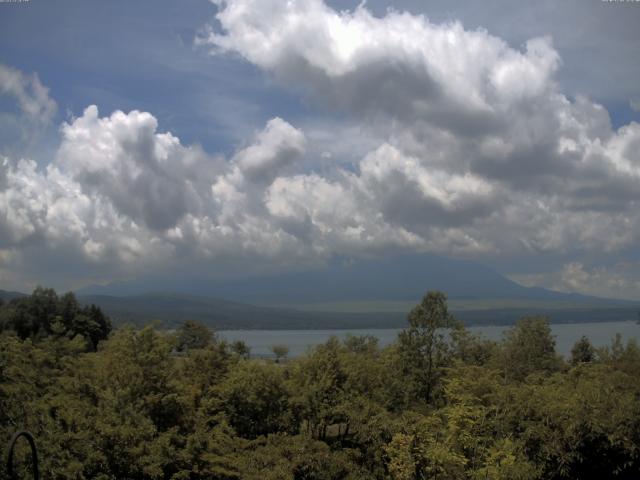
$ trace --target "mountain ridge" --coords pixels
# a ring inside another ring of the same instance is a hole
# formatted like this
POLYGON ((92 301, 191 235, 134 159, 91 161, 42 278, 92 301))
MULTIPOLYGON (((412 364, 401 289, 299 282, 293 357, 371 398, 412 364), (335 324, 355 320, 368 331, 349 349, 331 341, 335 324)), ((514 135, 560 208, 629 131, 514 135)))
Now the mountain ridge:
POLYGON ((348 262, 338 258, 331 260, 324 268, 301 272, 292 272, 229 280, 209 279, 189 280, 177 279, 173 280, 151 279, 139 281, 115 283, 103 286, 95 285, 78 290, 78 294, 139 295, 152 291, 171 292, 259 305, 275 305, 303 303, 378 300, 399 301, 414 301, 420 299, 426 290, 439 290, 445 292, 450 299, 474 299, 501 298, 598 303, 625 303, 625 300, 609 299, 575 293, 565 293, 539 287, 525 287, 479 263, 427 254, 414 255, 399 255, 382 259, 359 260, 348 262))
MULTIPOLYGON (((406 314, 415 303, 405 302, 401 308, 390 310, 380 309, 345 311, 306 310, 294 308, 259 306, 225 300, 172 293, 150 293, 128 296, 90 295, 77 295, 81 304, 96 304, 113 320, 115 325, 132 324, 139 327, 157 321, 165 328, 176 328, 186 320, 197 320, 217 330, 255 329, 276 330, 301 330, 400 328, 406 326, 406 314)), ((493 308, 490 301, 487 305, 470 302, 465 306, 454 300, 450 302, 450 311, 467 325, 511 325, 520 317, 530 315, 547 315, 553 323, 600 322, 635 320, 639 304, 625 304, 575 305, 529 303, 518 306, 517 302, 506 308, 493 308)), ((0 291, 0 298, 6 292, 0 291)), ((18 292, 10 292, 23 296, 18 292)))
MULTIPOLYGON (((81 303, 98 305, 119 324, 132 323, 139 325, 155 321, 172 328, 189 319, 201 321, 217 329, 307 329, 403 327, 406 322, 406 316, 412 306, 419 302, 426 291, 439 290, 447 294, 451 311, 459 318, 469 324, 510 324, 525 315, 541 314, 550 316, 553 322, 612 321, 635 318, 639 302, 602 298, 574 293, 564 293, 537 287, 525 287, 478 263, 427 254, 352 261, 333 259, 322 269, 223 281, 209 280, 160 279, 89 287, 75 291, 81 303)), ((20 295, 17 291, 6 295, 20 295)))

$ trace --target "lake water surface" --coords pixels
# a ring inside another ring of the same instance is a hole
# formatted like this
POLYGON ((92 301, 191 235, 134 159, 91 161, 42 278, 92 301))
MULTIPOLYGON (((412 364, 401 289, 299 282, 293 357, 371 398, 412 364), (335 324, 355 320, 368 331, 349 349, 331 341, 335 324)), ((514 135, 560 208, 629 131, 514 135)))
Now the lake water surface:
MULTIPOLYGON (((353 330, 236 330, 220 331, 218 335, 229 341, 242 340, 250 347, 252 356, 272 356, 271 347, 275 345, 287 345, 289 349, 289 357, 301 356, 311 347, 324 343, 333 335, 343 340, 347 335, 372 335, 378 338, 380 346, 385 346, 395 341, 400 329, 355 329, 353 330)), ((568 356, 574 343, 583 335, 587 336, 595 347, 600 347, 610 344, 616 333, 620 333, 625 343, 628 339, 640 337, 640 325, 634 322, 609 322, 601 323, 552 324, 551 328, 556 340, 556 352, 568 356)), ((482 334, 486 339, 499 340, 508 326, 475 326, 468 327, 470 331, 482 334)))

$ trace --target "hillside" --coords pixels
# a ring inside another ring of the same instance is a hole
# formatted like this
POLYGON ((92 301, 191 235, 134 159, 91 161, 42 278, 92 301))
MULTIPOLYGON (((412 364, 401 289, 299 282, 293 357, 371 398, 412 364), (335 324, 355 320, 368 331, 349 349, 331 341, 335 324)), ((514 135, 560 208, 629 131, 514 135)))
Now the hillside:
MULTIPOLYGON (((124 296, 102 295, 78 295, 81 304, 97 304, 118 325, 127 324, 142 325, 158 321, 164 328, 174 328, 187 319, 200 321, 216 329, 342 329, 397 328, 406 326, 406 314, 418 301, 387 302, 383 301, 301 304, 275 307, 259 306, 219 299, 171 293, 147 293, 142 295, 124 296)), ((546 315, 555 323, 625 321, 636 320, 640 305, 629 302, 617 303, 606 301, 601 302, 549 301, 501 299, 467 299, 450 301, 451 311, 468 325, 507 325, 526 315, 546 315)), ((0 290, 0 297, 6 301, 24 296, 24 293, 0 290)))
POLYGON ((24 293, 12 291, 0 290, 0 299, 4 301, 9 301, 16 298, 20 298, 26 296, 28 296, 24 293))
POLYGON ((116 324, 129 323, 140 325, 159 320, 164 327, 176 327, 187 319, 200 321, 216 329, 315 329, 404 327, 405 316, 402 312, 364 313, 316 312, 256 306, 223 300, 185 295, 157 293, 149 293, 141 295, 124 297, 101 295, 80 295, 79 300, 86 304, 92 303, 98 305, 113 319, 116 324))
POLYGON ((224 281, 208 278, 183 278, 178 274, 172 278, 149 278, 82 289, 77 293, 82 301, 99 305, 118 322, 145 323, 156 320, 170 326, 176 325, 187 318, 202 321, 216 328, 266 328, 270 329, 327 328, 366 328, 403 326, 407 313, 428 290, 439 290, 448 294, 451 310, 460 318, 470 324, 511 324, 523 315, 540 314, 548 315, 553 322, 610 321, 637 319, 637 302, 606 299, 572 293, 564 293, 541 288, 524 287, 487 267, 473 262, 426 254, 363 260, 333 259, 323 268, 310 271, 275 274, 224 281))
MULTIPOLYGON (((93 303, 101 307, 117 324, 128 323, 140 325, 159 320, 163 326, 171 328, 188 319, 197 320, 217 329, 348 329, 371 328, 398 328, 406 326, 406 315, 411 307, 407 304, 406 309, 370 311, 327 311, 286 308, 263 307, 216 299, 175 294, 152 293, 137 296, 123 297, 100 295, 80 296, 79 300, 84 304, 93 303)), ((451 311, 468 325, 492 324, 497 325, 507 325, 526 315, 546 315, 555 323, 620 321, 635 320, 639 308, 635 305, 607 305, 578 307, 530 305, 522 307, 498 308, 457 308, 454 303, 451 311)))
POLYGON ((152 291, 167 292, 211 298, 222 298, 237 302, 270 306, 365 302, 417 302, 427 290, 439 290, 446 293, 450 301, 457 300, 490 303, 509 301, 511 307, 533 302, 545 304, 557 302, 580 305, 601 305, 624 304, 624 301, 603 299, 574 293, 563 293, 542 288, 522 286, 488 267, 474 262, 426 254, 388 256, 383 259, 333 259, 323 268, 301 272, 292 272, 249 277, 231 280, 226 279, 182 277, 178 274, 171 278, 143 278, 133 281, 88 287, 78 292, 84 295, 93 294, 122 296, 139 295, 152 291))

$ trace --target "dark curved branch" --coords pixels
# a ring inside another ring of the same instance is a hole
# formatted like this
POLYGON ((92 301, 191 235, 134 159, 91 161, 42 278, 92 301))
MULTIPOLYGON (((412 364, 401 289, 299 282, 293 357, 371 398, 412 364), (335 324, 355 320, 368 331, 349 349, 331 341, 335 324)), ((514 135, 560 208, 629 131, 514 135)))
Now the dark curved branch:
POLYGON ((21 431, 14 434, 9 444, 9 448, 7 458, 7 470, 10 480, 16 479, 13 467, 13 459, 14 449, 18 439, 22 436, 26 438, 31 447, 33 471, 33 476, 34 480, 39 480, 38 462, 37 449, 33 435, 27 431, 21 431))

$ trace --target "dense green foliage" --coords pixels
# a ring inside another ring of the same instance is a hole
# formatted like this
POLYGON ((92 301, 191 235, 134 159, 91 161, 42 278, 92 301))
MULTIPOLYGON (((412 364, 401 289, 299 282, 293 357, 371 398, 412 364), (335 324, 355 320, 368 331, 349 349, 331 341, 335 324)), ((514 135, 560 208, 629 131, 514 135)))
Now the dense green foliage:
POLYGON ((617 337, 609 348, 595 350, 585 338, 578 342, 568 362, 557 355, 547 322, 540 318, 525 318, 507 332, 502 342, 491 342, 472 335, 449 315, 444 295, 430 292, 409 316, 409 325, 392 346, 380 349, 374 337, 350 337, 342 342, 333 338, 303 357, 279 362, 250 358, 245 345, 230 346, 191 323, 174 333, 125 327, 116 330, 94 350, 86 344, 87 333, 53 326, 67 323, 60 307, 66 303, 47 292, 38 292, 36 305, 56 304, 37 310, 14 306, 32 313, 30 335, 3 319, 5 330, 0 337, 0 439, 4 444, 16 430, 25 428, 34 433, 41 453, 43 479, 399 479, 564 479, 605 478, 636 479, 640 468, 640 349, 634 341, 624 345, 617 337))
POLYGON ((0 333, 6 330, 14 332, 21 339, 31 338, 35 340, 50 336, 58 337, 63 336, 71 338, 79 336, 85 339, 90 347, 95 350, 99 341, 106 339, 112 329, 110 319, 104 315, 101 309, 95 305, 81 306, 73 293, 69 292, 59 297, 53 289, 37 287, 31 296, 19 297, 13 299, 6 303, 0 300, 0 333))

